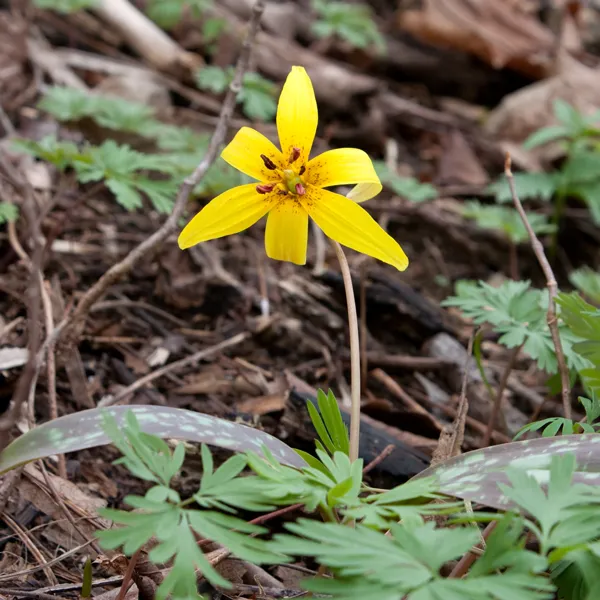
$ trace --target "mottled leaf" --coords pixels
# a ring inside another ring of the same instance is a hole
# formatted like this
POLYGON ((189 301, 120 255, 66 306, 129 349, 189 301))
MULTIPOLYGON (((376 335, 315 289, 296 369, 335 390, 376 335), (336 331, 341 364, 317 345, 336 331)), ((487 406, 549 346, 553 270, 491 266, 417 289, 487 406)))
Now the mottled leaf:
POLYGON ((13 441, 0 455, 0 474, 30 461, 54 455, 110 444, 110 440, 103 428, 103 414, 108 413, 115 418, 119 426, 124 426, 126 414, 131 410, 137 418, 141 431, 164 438, 173 438, 208 444, 236 451, 249 451, 260 452, 265 445, 277 460, 284 464, 296 467, 303 467, 307 464, 294 450, 278 439, 263 431, 204 414, 182 409, 145 405, 132 406, 118 406, 102 409, 90 409, 65 416, 46 423, 30 431, 13 441))
POLYGON ((600 486, 600 434, 583 434, 581 435, 567 435, 556 438, 545 438, 521 441, 486 448, 466 453, 422 472, 416 478, 426 477, 430 476, 437 480, 435 491, 503 510, 514 508, 514 504, 505 496, 498 484, 510 484, 506 473, 508 468, 521 470, 533 477, 541 484, 546 483, 549 477, 550 464, 553 456, 569 453, 573 454, 577 462, 572 482, 600 486))

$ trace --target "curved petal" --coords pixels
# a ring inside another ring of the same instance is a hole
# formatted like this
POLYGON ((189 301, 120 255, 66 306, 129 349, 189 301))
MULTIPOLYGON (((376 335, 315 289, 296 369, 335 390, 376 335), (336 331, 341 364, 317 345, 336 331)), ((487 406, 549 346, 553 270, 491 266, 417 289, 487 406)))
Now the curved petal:
POLYGON ((280 179, 276 171, 267 169, 261 157, 263 155, 273 162, 278 168, 282 168, 282 154, 270 140, 258 131, 248 127, 242 127, 221 153, 221 157, 232 166, 249 176, 263 182, 276 181, 280 179))
POLYGON ((307 162, 316 132, 318 120, 318 110, 311 80, 303 67, 293 66, 287 78, 280 95, 276 120, 281 149, 284 159, 288 160, 292 153, 292 148, 298 148, 301 152, 295 164, 301 165, 307 162))
POLYGON ((361 202, 369 199, 380 193, 383 188, 370 158, 364 151, 353 148, 341 148, 327 151, 309 161, 306 167, 306 181, 317 187, 324 187, 351 184, 359 184, 346 196, 357 202, 361 202))
POLYGON ((306 263, 308 231, 308 214, 302 205, 295 200, 283 200, 268 213, 265 237, 266 254, 272 259, 286 261, 301 265, 306 263))
POLYGON ((402 271, 408 266, 408 258, 398 243, 378 225, 376 221, 361 207, 356 203, 345 197, 326 190, 316 188, 311 186, 307 189, 307 193, 299 198, 311 217, 327 236, 343 245, 387 263, 402 271))
POLYGON ((248 184, 231 189, 218 196, 210 202, 185 226, 178 239, 180 249, 188 248, 201 242, 237 233, 246 229, 255 223, 269 211, 277 203, 277 194, 262 195, 257 193, 255 184, 248 184))

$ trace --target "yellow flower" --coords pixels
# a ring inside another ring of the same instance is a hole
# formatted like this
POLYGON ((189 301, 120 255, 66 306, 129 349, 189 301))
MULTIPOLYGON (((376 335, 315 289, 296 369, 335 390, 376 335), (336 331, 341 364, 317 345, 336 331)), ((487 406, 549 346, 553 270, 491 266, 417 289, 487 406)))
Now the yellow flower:
POLYGON ((318 124, 317 104, 310 78, 303 67, 292 67, 281 93, 276 119, 281 151, 262 134, 244 126, 222 152, 222 158, 232 166, 261 182, 236 187, 221 194, 204 207, 184 228, 178 239, 179 246, 183 249, 205 241, 241 232, 268 214, 265 238, 266 253, 271 258, 305 265, 306 259, 309 215, 326 235, 343 245, 404 270, 408 264, 408 259, 399 244, 383 230, 358 203, 370 199, 379 193, 382 187, 369 156, 361 150, 350 148, 334 149, 308 160, 318 124), (328 191, 324 187, 357 183, 347 197, 328 191))

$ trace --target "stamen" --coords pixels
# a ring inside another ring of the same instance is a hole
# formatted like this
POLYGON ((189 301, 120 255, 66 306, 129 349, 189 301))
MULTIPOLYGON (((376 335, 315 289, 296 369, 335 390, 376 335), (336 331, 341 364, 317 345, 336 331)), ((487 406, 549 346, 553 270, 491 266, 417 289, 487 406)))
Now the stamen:
POLYGON ((289 161, 290 163, 294 163, 299 158, 301 153, 301 149, 297 147, 293 147, 291 153, 289 161))
POLYGON ((305 173, 306 169, 306 168, 303 164, 303 167, 302 165, 299 171, 299 175, 301 176, 305 173))
POLYGON ((265 155, 261 153, 260 157, 263 161, 264 164, 267 169, 272 170, 276 170, 277 168, 276 164, 269 158, 265 155))
POLYGON ((275 184, 260 184, 256 186, 256 191, 260 194, 266 194, 272 192, 275 186, 275 184))
POLYGON ((304 195, 306 192, 306 190, 302 183, 296 183, 295 188, 297 194, 300 195, 304 195))

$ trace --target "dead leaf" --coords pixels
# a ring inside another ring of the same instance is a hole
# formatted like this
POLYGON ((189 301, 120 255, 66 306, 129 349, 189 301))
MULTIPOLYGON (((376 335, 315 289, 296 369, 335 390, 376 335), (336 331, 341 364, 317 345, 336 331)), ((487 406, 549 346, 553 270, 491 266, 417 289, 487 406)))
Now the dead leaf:
MULTIPOLYGON (((600 72, 596 69, 588 67, 570 57, 564 56, 560 59, 558 75, 533 84, 506 96, 498 107, 491 112, 485 126, 486 132, 502 140, 520 144, 532 133, 542 128, 556 123, 553 107, 555 99, 561 99, 572 105, 584 114, 590 114, 600 108, 600 72)), ((536 148, 534 153, 547 159, 556 154, 551 145, 536 148)))
POLYGON ((286 401, 286 394, 275 394, 273 395, 265 395, 247 399, 236 403, 237 408, 239 412, 255 415, 262 415, 280 411, 284 409, 286 401))
POLYGON ((416 37, 433 45, 464 51, 479 57, 498 69, 506 66, 527 75, 539 78, 547 74, 553 63, 552 56, 555 40, 551 31, 532 16, 520 12, 508 3, 500 0, 425 0, 422 10, 410 10, 401 12, 399 16, 399 26, 416 37))
POLYGON ((438 166, 438 182, 445 185, 458 184, 463 184, 477 186, 485 186, 489 181, 487 174, 476 155, 461 132, 457 129, 453 129, 442 138, 442 151, 438 166))
POLYGON ((6 370, 22 366, 26 364, 28 359, 29 353, 27 348, 11 347, 0 348, 0 370, 6 370))
MULTIPOLYGON (((54 498, 51 491, 47 488, 44 477, 37 465, 32 463, 25 466, 25 476, 20 483, 18 489, 20 494, 37 508, 41 512, 51 517, 56 523, 57 530, 62 530, 63 534, 56 541, 66 548, 70 549, 91 539, 99 526, 108 526, 110 522, 96 516, 98 509, 106 506, 106 501, 100 498, 91 497, 74 484, 58 476, 48 473, 49 478, 58 494, 73 513, 78 523, 79 530, 86 539, 82 539, 78 532, 74 530, 70 522, 66 519, 63 511, 54 498), (88 516, 90 520, 77 518, 82 516, 88 516)), ((86 548, 87 553, 93 552, 92 548, 86 548)), ((51 531, 47 531, 48 535, 53 535, 51 531)), ((54 536, 58 535, 54 530, 54 536)))

